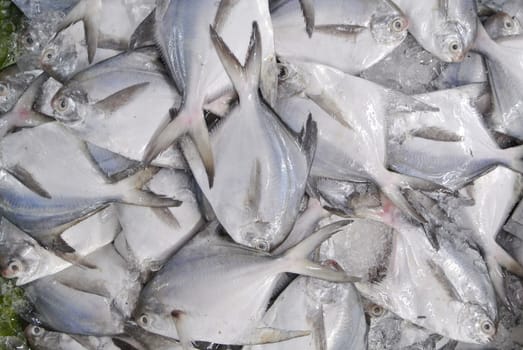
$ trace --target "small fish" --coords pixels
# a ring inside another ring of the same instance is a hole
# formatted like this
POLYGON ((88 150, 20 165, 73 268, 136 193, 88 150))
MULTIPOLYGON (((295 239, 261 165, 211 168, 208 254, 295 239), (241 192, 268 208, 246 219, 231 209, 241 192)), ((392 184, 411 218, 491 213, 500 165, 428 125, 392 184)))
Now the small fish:
POLYGON ((433 0, 421 2, 416 0, 394 0, 395 4, 404 12, 409 22, 409 31, 423 47, 444 62, 459 62, 463 60, 466 54, 471 48, 475 40, 477 29, 477 9, 475 0, 433 0))
POLYGON ((262 324, 262 318, 276 283, 281 273, 286 272, 296 273, 332 281, 345 282, 357 280, 341 271, 336 271, 308 260, 307 256, 324 240, 331 236, 342 226, 349 224, 351 220, 344 220, 324 227, 291 249, 276 257, 239 246, 216 236, 216 224, 212 224, 181 249, 143 289, 138 306, 134 314, 138 324, 147 330, 180 340, 184 348, 193 340, 209 341, 224 344, 260 344, 279 341, 309 334, 308 332, 269 328, 262 324), (220 295, 220 303, 216 303, 216 295, 220 295))
POLYGON ((407 35, 408 22, 402 12, 390 1, 362 0, 353 0, 347 1, 333 0, 311 1, 312 7, 312 14, 304 12, 303 1, 295 0, 271 1, 271 13, 274 29, 275 47, 277 55, 284 58, 324 64, 341 70, 347 73, 355 75, 368 68, 382 59, 400 45, 407 35), (309 25, 308 17, 313 15, 314 24, 309 25))

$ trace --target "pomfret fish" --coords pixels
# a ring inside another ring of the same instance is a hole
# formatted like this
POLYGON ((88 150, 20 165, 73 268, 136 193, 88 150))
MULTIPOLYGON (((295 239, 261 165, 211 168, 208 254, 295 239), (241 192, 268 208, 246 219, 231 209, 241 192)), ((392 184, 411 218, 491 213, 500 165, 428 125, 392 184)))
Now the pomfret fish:
POLYGON ((308 334, 308 332, 274 329, 262 324, 262 318, 281 272, 291 272, 338 282, 355 280, 341 271, 335 271, 308 260, 307 256, 324 240, 331 236, 341 226, 351 222, 346 220, 322 228, 296 246, 277 257, 249 249, 227 242, 215 235, 216 225, 212 224, 178 252, 143 289, 135 315, 137 321, 140 326, 152 332, 179 339, 184 346, 194 340, 209 341, 224 344, 259 344, 280 341, 308 334), (221 296, 220 303, 216 303, 216 294, 221 296))
POLYGON ((29 234, 45 247, 64 252, 73 252, 58 235, 68 227, 101 209, 109 203, 116 201, 141 205, 163 207, 181 204, 173 199, 163 198, 138 189, 153 175, 152 169, 147 169, 116 183, 109 183, 88 155, 83 142, 67 132, 63 127, 56 123, 48 123, 35 128, 26 129, 6 137, 0 142, 1 205, 0 211, 8 220, 29 234))
POLYGON ((300 276, 293 281, 279 296, 266 313, 263 319, 266 324, 275 328, 286 329, 299 329, 311 331, 310 335, 272 344, 249 346, 244 347, 245 350, 283 350, 300 349, 307 350, 328 349, 332 350, 351 349, 366 349, 366 339, 367 327, 360 296, 352 284, 336 284, 300 276))
POLYGON ((348 1, 332 0, 311 1, 314 23, 309 26, 309 13, 304 12, 302 1, 296 0, 271 1, 271 13, 274 29, 275 48, 277 55, 287 59, 296 59, 309 62, 321 63, 355 75, 379 61, 400 45, 407 35, 408 22, 402 12, 390 1, 372 1, 352 0, 348 1))
POLYGON ((4 68, 0 72, 0 113, 5 113, 11 110, 15 105, 20 97, 28 87, 30 84, 41 72, 40 70, 22 71, 14 64, 4 68))
POLYGON ((169 1, 160 1, 156 9, 156 37, 173 79, 182 96, 182 102, 177 110, 173 121, 164 128, 152 139, 146 150, 144 160, 149 162, 183 135, 187 135, 195 145, 206 169, 209 187, 212 187, 214 179, 214 161, 208 132, 203 113, 204 104, 216 99, 232 88, 231 84, 211 42, 209 27, 212 26, 231 45, 230 49, 236 57, 242 57, 247 51, 247 38, 252 22, 257 22, 263 33, 260 58, 262 64, 260 81, 262 88, 270 87, 269 91, 264 92, 266 98, 275 99, 276 79, 275 54, 266 50, 272 48, 272 30, 267 1, 227 1, 201 0, 195 1, 179 0, 169 1), (235 20, 237 16, 245 18, 235 20), (271 68, 266 68, 268 64, 271 68))
POLYGON ((433 0, 421 2, 417 0, 393 0, 404 13, 409 21, 409 31, 423 47, 444 62, 458 62, 463 60, 466 54, 471 48, 474 42, 477 30, 477 9, 475 0, 433 0))
MULTIPOLYGON (((71 263, 58 257, 42 247, 31 237, 3 218, 0 224, 0 233, 2 238, 0 242, 0 265, 2 276, 6 278, 17 278, 16 285, 23 285, 32 281, 58 272, 70 267, 71 263)), ((112 242, 121 229, 116 216, 115 207, 111 206, 66 230, 60 237, 75 250, 78 256, 83 257, 112 242)))
POLYGON ((387 119, 394 112, 430 111, 436 109, 413 98, 323 65, 297 62, 285 62, 282 67, 288 74, 280 79, 284 86, 280 89, 292 97, 280 99, 276 108, 284 122, 292 129, 296 131, 301 127, 304 117, 310 113, 318 126, 318 144, 311 171, 312 176, 323 177, 336 180, 353 181, 370 181, 376 183, 384 193, 406 212, 419 221, 423 221, 401 194, 401 188, 407 186, 430 188, 437 188, 426 181, 388 171, 385 164, 387 119))
POLYGON ((248 55, 244 67, 240 64, 219 36, 213 31, 213 42, 239 96, 239 103, 226 118, 213 129, 210 142, 215 154, 215 178, 213 187, 208 186, 205 172, 194 149, 187 143, 182 144, 188 163, 198 183, 220 222, 237 243, 267 251, 272 250, 283 241, 290 231, 298 214, 305 188, 316 141, 316 131, 314 123, 310 119, 299 127, 303 129, 301 134, 294 134, 284 125, 258 92, 261 72, 261 39, 257 25, 253 25, 253 34, 248 55))
POLYGON ((418 100, 439 108, 438 112, 415 113, 393 116, 389 126, 388 159, 389 166, 396 171, 425 179, 442 185, 449 188, 458 189, 499 164, 523 173, 523 147, 516 147, 505 149, 500 148, 485 125, 483 117, 476 107, 482 97, 488 93, 484 84, 474 84, 448 90, 444 90, 413 96, 418 100))

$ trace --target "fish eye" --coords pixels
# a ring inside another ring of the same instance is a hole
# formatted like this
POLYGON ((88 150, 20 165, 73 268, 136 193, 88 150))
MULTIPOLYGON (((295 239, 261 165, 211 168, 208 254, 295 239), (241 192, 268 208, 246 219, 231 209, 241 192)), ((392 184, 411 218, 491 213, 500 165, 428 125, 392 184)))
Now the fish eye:
POLYGON ((72 111, 74 108, 74 101, 69 97, 68 97, 63 96, 58 99, 54 101, 53 106, 56 111, 61 114, 65 114, 72 111))
POLYGON ((34 40, 30 34, 28 34, 25 38, 25 42, 26 44, 31 45, 34 43, 34 40))
POLYGON ((379 305, 375 304, 370 308, 370 312, 372 316, 377 317, 381 317, 384 313, 384 308, 379 305))
POLYGON ((405 28, 405 21, 401 18, 395 18, 391 23, 391 29, 395 32, 400 32, 404 30, 405 28))
POLYGON ((55 50, 51 48, 49 48, 45 50, 43 54, 43 58, 47 59, 45 60, 50 60, 54 57, 55 53, 55 50))
POLYGON ((489 336, 493 336, 496 332, 495 326, 494 325, 490 320, 486 320, 481 323, 481 331, 485 334, 489 336))
POLYGON ((458 53, 460 50, 460 45, 458 41, 452 41, 451 43, 450 41, 449 48, 450 52, 454 53, 458 53))
POLYGON ((270 245, 268 241, 264 239, 256 238, 252 240, 252 242, 255 249, 268 252, 270 249, 270 245))
POLYGON ((39 336, 43 334, 41 333, 43 333, 41 328, 37 326, 32 326, 30 330, 30 333, 34 336, 38 337, 39 336))
POLYGON ((504 22, 504 27, 507 29, 512 29, 514 27, 514 23, 512 18, 507 18, 504 22))
POLYGON ((139 324, 144 327, 148 326, 149 322, 149 319, 147 315, 146 314, 142 314, 139 318, 138 321, 139 324))
POLYGON ((287 67, 283 65, 281 65, 279 71, 278 78, 283 81, 287 79, 289 76, 289 71, 287 67))
POLYGON ((22 263, 19 260, 15 259, 11 261, 10 261, 8 265, 8 269, 12 274, 14 276, 23 269, 22 263))

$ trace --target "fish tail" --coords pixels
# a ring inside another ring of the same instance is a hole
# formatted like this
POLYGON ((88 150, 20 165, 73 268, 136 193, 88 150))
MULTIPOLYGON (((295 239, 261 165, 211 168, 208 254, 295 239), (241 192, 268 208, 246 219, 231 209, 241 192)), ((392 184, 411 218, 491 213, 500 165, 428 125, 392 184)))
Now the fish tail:
POLYGON ((509 168, 519 173, 523 174, 523 145, 514 147, 502 150, 503 153, 502 164, 506 165, 509 168))
POLYGON ((175 117, 165 126, 161 126, 156 132, 151 139, 145 150, 143 160, 144 164, 150 164, 154 158, 155 158, 181 137, 187 135, 195 145, 201 159, 203 163, 208 177, 209 187, 213 187, 214 175, 214 159, 210 142, 209 132, 201 108, 188 108, 184 106, 177 112, 171 110, 170 114, 175 117))
POLYGON ((181 201, 155 194, 147 190, 141 188, 153 177, 156 172, 155 169, 149 167, 144 169, 129 177, 120 181, 114 185, 120 196, 119 200, 124 203, 142 206, 155 207, 175 207, 181 205, 181 201))
POLYGON ((223 66, 240 98, 240 103, 258 95, 262 62, 261 36, 257 22, 253 22, 252 28, 252 32, 245 62, 243 66, 241 64, 224 41, 212 26, 210 26, 210 33, 212 42, 223 66))
POLYGON ((336 271, 326 266, 321 265, 308 259, 308 257, 314 249, 315 249, 324 241, 339 231, 347 225, 351 224, 354 220, 341 220, 323 227, 301 242, 288 250, 284 253, 276 261, 281 272, 286 272, 299 274, 312 277, 334 282, 355 282, 360 280, 359 278, 347 275, 345 271, 341 270, 336 271))

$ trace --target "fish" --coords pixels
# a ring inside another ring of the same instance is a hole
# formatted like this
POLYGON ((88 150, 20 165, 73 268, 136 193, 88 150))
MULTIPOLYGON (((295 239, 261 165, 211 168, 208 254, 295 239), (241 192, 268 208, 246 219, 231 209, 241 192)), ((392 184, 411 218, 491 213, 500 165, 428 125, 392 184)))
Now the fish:
POLYGON ((510 305, 506 295, 503 279, 504 274, 502 267, 508 271, 519 276, 523 276, 523 266, 502 248, 496 241, 497 236, 519 199, 522 187, 521 175, 501 167, 496 167, 494 170, 476 180, 468 189, 475 201, 474 205, 460 208, 460 210, 454 211, 455 219, 460 226, 466 229, 469 236, 480 248, 488 269, 489 274, 498 296, 506 305, 510 305), (496 191, 492 191, 492 186, 496 186, 496 191))
POLYGON ((20 97, 31 83, 41 72, 40 70, 22 71, 18 68, 16 64, 13 64, 0 70, 0 113, 4 114, 11 110, 15 105, 20 97))
POLYGON ((500 148, 486 126, 482 115, 478 109, 482 97, 489 94, 486 84, 472 84, 457 88, 437 91, 412 97, 425 103, 439 108, 438 112, 413 113, 393 117, 389 125, 388 162, 391 168, 396 171, 437 183, 448 188, 459 189, 499 165, 512 169, 518 172, 523 172, 523 147, 500 148))
MULTIPOLYGON (((16 278, 16 285, 20 286, 41 278, 61 271, 71 266, 71 263, 62 259, 40 246, 38 242, 12 224, 3 217, 0 222, 0 232, 1 236, 0 245, 0 270, 3 278, 16 278)), ((76 251, 78 256, 83 257, 112 242, 121 229, 113 205, 105 209, 61 233, 61 238, 76 251)))
MULTIPOLYGON (((81 139, 132 160, 141 161, 147 144, 158 128, 170 120, 164 116, 175 102, 180 100, 180 95, 168 77, 166 70, 160 62, 158 51, 149 47, 123 53, 96 64, 91 67, 76 74, 56 92, 51 101, 54 117, 81 139), (147 99, 151 104, 144 105, 142 99, 147 99)), ((152 165, 170 167, 174 164, 173 159, 179 157, 173 149, 161 155, 152 165)))
POLYGON ((202 166, 196 150, 188 143, 182 143, 185 156, 195 178, 221 224, 236 242, 253 248, 270 251, 280 244, 290 232, 298 214, 305 188, 316 141, 316 130, 314 122, 309 120, 299 127, 303 129, 297 133, 291 132, 280 120, 258 91, 261 68, 261 38, 257 24, 253 24, 250 48, 244 65, 241 65, 217 33, 212 31, 212 41, 239 96, 239 102, 226 118, 212 129, 210 140, 211 146, 215 151, 214 164, 214 183, 212 187, 208 185, 206 173, 202 166))
POLYGON ((519 68, 523 63, 522 55, 523 51, 520 36, 498 39, 498 42, 491 39, 483 26, 480 25, 474 47, 474 51, 480 53, 486 60, 487 67, 489 72, 489 80, 492 92, 492 97, 493 109, 487 119, 489 126, 496 131, 519 139, 523 139, 523 130, 521 120, 521 98, 516 92, 523 81, 519 68))
MULTIPOLYGON (((360 296, 352 284, 338 284, 322 281, 307 277, 299 276, 281 293, 266 313, 263 319, 266 324, 275 328, 286 329, 299 329, 311 331, 310 335, 272 344, 249 346, 243 348, 248 350, 323 349, 367 349, 366 338, 367 326, 360 296)), ((325 265, 331 264, 335 265, 334 261, 325 261, 325 265)))
POLYGON ((20 97, 13 107, 7 112, 1 115, 0 116, 0 139, 15 128, 32 127, 51 121, 52 119, 34 110, 33 105, 41 87, 47 78, 46 74, 43 73, 31 82, 31 83, 20 97))
POLYGON ((226 241, 215 234, 217 225, 211 224, 173 256, 169 261, 142 290, 139 303, 134 313, 138 325, 151 332, 178 339, 185 348, 193 340, 206 341, 233 345, 270 343, 305 335, 309 332, 275 329, 263 325, 261 321, 276 282, 281 273, 290 272, 332 281, 349 282, 358 279, 349 276, 342 271, 335 271, 308 260, 307 257, 319 244, 337 231, 339 227, 351 223, 349 219, 322 228, 294 247, 276 257, 267 253, 255 251, 226 241), (220 303, 216 303, 216 294, 221 296, 220 303))
POLYGON ((199 231, 204 222, 195 194, 194 182, 185 172, 166 169, 162 169, 152 178, 148 186, 151 191, 169 197, 175 197, 182 201, 182 205, 175 208, 147 208, 121 204, 117 205, 118 216, 122 231, 115 242, 115 246, 122 256, 127 257, 128 262, 143 273, 159 270, 167 260, 195 234, 199 231))
POLYGON ((506 232, 510 233, 519 238, 523 240, 523 202, 520 201, 518 205, 517 205, 507 221, 504 225, 503 228, 506 232))
POLYGON ((343 1, 335 0, 311 1, 311 10, 304 14, 303 1, 295 0, 271 1, 271 14, 274 30, 275 49, 277 54, 287 60, 296 60, 319 63, 338 69, 349 74, 357 75, 385 57, 401 44, 407 36, 408 21, 402 12, 390 1, 369 1, 357 0, 343 1), (311 26, 307 19, 313 15, 314 22, 311 26))
POLYGON ((318 143, 311 170, 311 176, 320 177, 336 180, 363 182, 370 181, 378 185, 382 191, 415 220, 424 221, 404 197, 400 189, 408 186, 436 190, 438 186, 424 180, 392 172, 386 168, 386 133, 387 117, 395 112, 406 113, 416 111, 425 112, 437 109, 413 98, 323 65, 298 62, 284 62, 283 66, 287 72, 286 77, 280 77, 280 81, 285 85, 285 96, 289 98, 282 98, 278 103, 276 110, 287 125, 294 130, 302 126, 303 120, 295 116, 305 116, 310 113, 318 126, 318 143))
POLYGON ((463 60, 466 54, 472 47, 478 30, 477 19, 477 10, 476 1, 472 0, 460 0, 456 1, 440 0, 433 0, 421 3, 415 0, 393 0, 396 5, 404 12, 409 22, 409 31, 424 48, 442 61, 447 62, 459 62, 463 60))
MULTIPOLYGON (((214 159, 208 131, 203 112, 204 104, 217 99, 231 90, 231 84, 211 42, 210 26, 228 41, 232 52, 239 58, 247 52, 247 38, 252 22, 256 21, 263 30, 263 65, 276 65, 274 52, 265 55, 265 49, 271 47, 272 31, 267 1, 256 0, 255 6, 248 6, 246 1, 233 1, 223 0, 219 2, 212 0, 185 1, 181 0, 159 2, 155 12, 156 38, 174 81, 182 96, 181 106, 176 106, 172 122, 158 130, 158 134, 154 136, 145 151, 144 162, 148 163, 182 136, 188 136, 196 147, 206 169, 209 187, 213 187, 214 175, 214 159), (239 26, 229 27, 235 23, 233 17, 246 17, 238 21, 239 26), (235 11, 236 6, 246 10, 235 11)), ((273 68, 262 68, 262 87, 270 86, 275 89, 277 69, 273 68), (264 83, 268 78, 270 83, 264 83)), ((269 98, 276 96, 275 92, 266 91, 265 96, 269 98)))
POLYGON ((140 187, 152 177, 154 169, 148 168, 116 183, 110 183, 98 169, 87 153, 84 143, 69 133, 55 121, 30 129, 25 129, 17 133, 9 135, 0 141, 0 193, 0 213, 12 223, 36 239, 39 243, 64 257, 66 253, 75 253, 59 235, 67 228, 102 209, 110 203, 116 201, 148 206, 164 207, 180 205, 180 201, 155 195, 147 191, 139 190, 136 186, 140 187))

